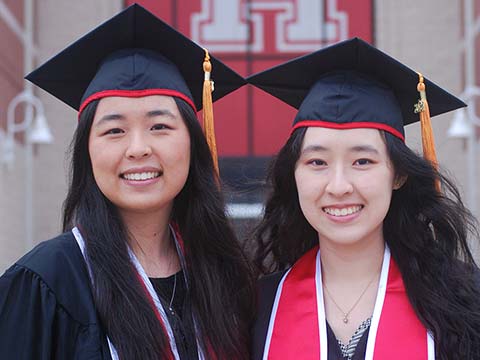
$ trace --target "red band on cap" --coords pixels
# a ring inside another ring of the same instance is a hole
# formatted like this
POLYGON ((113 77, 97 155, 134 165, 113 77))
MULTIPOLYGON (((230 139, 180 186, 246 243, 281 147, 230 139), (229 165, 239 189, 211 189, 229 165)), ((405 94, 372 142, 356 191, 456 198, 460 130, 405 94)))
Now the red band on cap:
POLYGON ((192 107, 195 112, 196 108, 193 102, 189 97, 182 93, 178 91, 169 89, 146 89, 144 90, 106 90, 95 93, 88 97, 81 105, 79 109, 79 117, 82 112, 87 105, 93 101, 106 97, 118 96, 121 97, 142 97, 154 95, 160 95, 171 96, 179 98, 183 100, 192 107))
POLYGON ((374 122, 361 122, 343 123, 341 124, 318 120, 303 120, 296 123, 293 127, 291 133, 298 128, 305 127, 320 127, 343 130, 346 129, 369 128, 387 131, 388 132, 405 142, 405 138, 404 135, 394 128, 385 124, 378 123, 374 122))

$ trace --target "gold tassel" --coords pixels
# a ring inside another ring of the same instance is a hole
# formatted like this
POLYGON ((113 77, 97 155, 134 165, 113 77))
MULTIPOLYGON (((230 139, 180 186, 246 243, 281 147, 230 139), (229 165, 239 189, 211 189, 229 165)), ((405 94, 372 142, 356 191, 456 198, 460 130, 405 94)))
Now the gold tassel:
MULTIPOLYGON (((422 143, 424 158, 431 162, 434 168, 438 170, 438 163, 436 154, 435 147, 433 132, 430 115, 429 107, 426 96, 426 89, 423 76, 422 74, 418 73, 419 77, 419 82, 417 85, 417 90, 420 94, 420 98, 415 106, 415 112, 419 113, 421 126, 422 139, 422 143)), ((438 192, 440 192, 441 188, 439 179, 437 179, 435 185, 438 192)))
POLYGON ((203 112, 204 132, 207 142, 209 146, 212 157, 217 178, 219 181, 219 171, 217 151, 215 135, 214 123, 213 108, 212 93, 214 89, 214 84, 210 77, 212 68, 209 54, 207 49, 203 49, 205 50, 205 56, 203 64, 204 75, 203 94, 203 112))

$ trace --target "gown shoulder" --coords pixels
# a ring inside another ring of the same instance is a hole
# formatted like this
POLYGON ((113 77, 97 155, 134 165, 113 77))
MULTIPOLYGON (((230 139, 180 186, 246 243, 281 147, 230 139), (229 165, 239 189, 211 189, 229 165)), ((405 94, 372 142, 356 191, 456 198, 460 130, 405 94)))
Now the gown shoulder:
POLYGON ((0 278, 0 352, 3 359, 110 359, 105 337, 97 317, 90 286, 90 281, 84 260, 72 233, 65 233, 55 238, 41 243, 10 267, 0 278))
POLYGON ((257 311, 254 324, 252 331, 252 359, 257 360, 262 359, 270 318, 277 289, 282 278, 286 271, 286 270, 266 275, 260 278, 257 282, 257 311))

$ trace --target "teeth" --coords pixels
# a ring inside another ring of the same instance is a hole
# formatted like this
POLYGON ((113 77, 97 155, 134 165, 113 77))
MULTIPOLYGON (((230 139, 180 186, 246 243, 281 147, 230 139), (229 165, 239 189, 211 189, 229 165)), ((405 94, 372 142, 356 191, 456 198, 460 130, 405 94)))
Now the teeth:
POLYGON ((133 173, 123 174, 123 178, 127 180, 140 181, 142 181, 158 177, 161 174, 158 172, 144 172, 140 173, 133 173))
POLYGON ((336 208, 327 208, 327 207, 323 209, 327 214, 335 216, 345 216, 350 215, 357 212, 361 210, 362 206, 351 206, 353 207, 341 208, 342 209, 336 208))

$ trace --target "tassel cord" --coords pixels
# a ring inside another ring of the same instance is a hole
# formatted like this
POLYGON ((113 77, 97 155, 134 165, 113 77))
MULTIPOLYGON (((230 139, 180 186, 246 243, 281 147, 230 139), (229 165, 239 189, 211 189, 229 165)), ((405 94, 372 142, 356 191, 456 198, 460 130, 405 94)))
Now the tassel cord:
POLYGON ((205 58, 203 64, 203 68, 205 76, 203 86, 203 114, 204 132, 211 154, 217 179, 217 182, 219 182, 219 173, 218 158, 215 134, 214 123, 213 108, 212 93, 214 89, 213 81, 211 79, 211 72, 212 68, 208 51, 205 49, 205 58))

